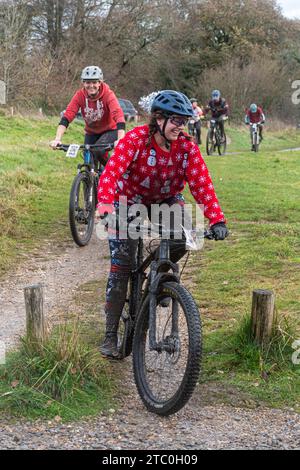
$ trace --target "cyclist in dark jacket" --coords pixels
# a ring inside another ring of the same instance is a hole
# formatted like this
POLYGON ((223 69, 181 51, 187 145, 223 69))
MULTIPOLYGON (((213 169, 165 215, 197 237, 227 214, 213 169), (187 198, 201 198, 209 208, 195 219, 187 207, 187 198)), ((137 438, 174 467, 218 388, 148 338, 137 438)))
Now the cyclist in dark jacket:
POLYGON ((225 99, 221 97, 221 92, 218 90, 214 90, 211 95, 211 99, 205 109, 204 112, 205 115, 211 112, 211 117, 216 120, 220 128, 222 137, 224 137, 224 120, 228 118, 229 107, 225 99))

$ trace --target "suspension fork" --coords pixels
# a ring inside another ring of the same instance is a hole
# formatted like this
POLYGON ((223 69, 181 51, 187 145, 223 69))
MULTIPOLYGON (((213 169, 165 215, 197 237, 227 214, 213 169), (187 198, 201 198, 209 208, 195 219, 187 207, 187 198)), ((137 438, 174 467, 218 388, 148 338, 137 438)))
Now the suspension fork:
MULTIPOLYGON (((157 297, 160 285, 165 281, 179 282, 179 275, 178 277, 179 270, 178 265, 170 261, 169 252, 169 244, 168 240, 162 240, 159 250, 159 260, 151 263, 149 287, 150 302, 149 303, 149 346, 150 350, 162 351, 162 344, 157 342, 156 333, 156 321, 157 317, 156 313, 157 305, 157 297), (166 272, 165 268, 171 269, 172 272, 166 272)), ((172 334, 178 333, 178 305, 176 306, 177 302, 172 302, 172 334)))

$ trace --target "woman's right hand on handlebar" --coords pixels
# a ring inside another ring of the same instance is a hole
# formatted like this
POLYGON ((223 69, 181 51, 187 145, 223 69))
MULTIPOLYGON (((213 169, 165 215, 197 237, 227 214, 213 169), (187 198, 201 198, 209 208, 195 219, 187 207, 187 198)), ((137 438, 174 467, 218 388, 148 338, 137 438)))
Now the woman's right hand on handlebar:
POLYGON ((49 143, 51 144, 49 144, 52 149, 54 150, 62 144, 61 140, 57 139, 54 139, 54 140, 49 143))

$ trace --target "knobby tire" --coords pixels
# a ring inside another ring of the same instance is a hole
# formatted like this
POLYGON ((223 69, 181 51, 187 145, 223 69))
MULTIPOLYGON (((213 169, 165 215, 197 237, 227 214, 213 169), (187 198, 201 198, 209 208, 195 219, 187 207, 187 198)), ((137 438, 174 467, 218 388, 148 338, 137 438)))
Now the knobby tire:
POLYGON ((95 204, 95 192, 93 188, 92 203, 89 199, 91 185, 93 184, 88 174, 84 172, 80 172, 74 179, 70 193, 69 210, 69 219, 71 234, 76 244, 81 247, 88 244, 92 236, 94 224, 95 204), (78 217, 78 212, 79 196, 81 190, 83 190, 85 207, 80 209, 84 209, 84 214, 87 215, 87 224, 79 224, 77 219, 78 217), (85 227, 87 232, 83 235, 79 232, 79 227, 85 227))
MULTIPOLYGON (((202 348, 201 324, 199 310, 191 294, 181 285, 175 282, 165 282, 161 287, 156 300, 159 305, 160 299, 168 297, 176 300, 185 318, 187 329, 188 346, 184 350, 184 344, 181 344, 180 329, 179 325, 180 349, 178 363, 183 355, 187 355, 186 364, 183 368, 183 375, 177 374, 176 367, 176 363, 174 360, 174 379, 179 381, 178 386, 176 382, 174 391, 170 397, 161 399, 156 396, 151 388, 151 371, 153 374, 155 366, 151 364, 153 372, 146 363, 147 359, 145 355, 157 353, 146 349, 150 344, 148 344, 147 334, 149 329, 149 308, 150 296, 148 295, 142 305, 138 316, 134 334, 133 345, 133 366, 136 385, 140 396, 147 409, 151 412, 166 416, 175 413, 185 405, 191 396, 193 392, 199 377, 202 348)), ((164 387, 168 389, 172 387, 172 383, 169 382, 167 376, 161 373, 162 381, 165 381, 164 387)), ((172 363, 172 356, 165 353, 168 362, 172 363)), ((159 375, 159 365, 158 367, 158 377, 159 375)))

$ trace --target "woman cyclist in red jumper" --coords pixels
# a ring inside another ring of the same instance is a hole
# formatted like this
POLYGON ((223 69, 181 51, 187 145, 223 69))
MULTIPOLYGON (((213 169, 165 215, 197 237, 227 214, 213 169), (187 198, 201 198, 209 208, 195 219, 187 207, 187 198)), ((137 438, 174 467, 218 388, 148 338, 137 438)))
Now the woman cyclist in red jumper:
MULTIPOLYGON (((215 193, 209 173, 198 147, 184 131, 189 117, 193 115, 192 105, 184 94, 170 90, 165 90, 158 93, 152 102, 150 124, 134 128, 119 142, 100 179, 98 189, 98 216, 102 218, 106 214, 117 209, 120 196, 126 196, 128 205, 141 202, 148 208, 153 204, 166 203, 171 206, 176 203, 182 207, 184 203, 182 192, 187 181, 197 203, 204 204, 204 215, 209 219, 212 232, 216 240, 223 240, 228 234, 224 216, 215 193)), ((119 321, 124 304, 134 251, 137 245, 137 240, 122 239, 118 236, 109 237, 111 256, 111 268, 108 280, 106 295, 106 329, 105 340, 99 349, 105 357, 117 357, 117 332, 119 321)), ((179 245, 176 239, 176 246, 170 248, 170 257, 173 262, 178 261, 185 253, 185 243, 183 239, 179 245)))
MULTIPOLYGON (((106 83, 104 83, 102 70, 96 66, 88 66, 83 69, 81 76, 83 87, 76 92, 68 105, 58 126, 55 139, 50 144, 54 149, 62 143, 61 140, 68 126, 76 116, 80 109, 85 123, 85 144, 104 143, 102 144, 118 142, 125 134, 125 120, 123 112, 114 93, 106 83)), ((100 157, 104 156, 105 152, 99 150, 97 153, 100 157)))

